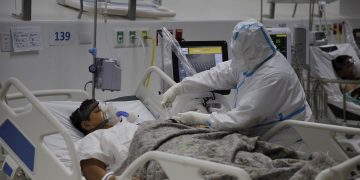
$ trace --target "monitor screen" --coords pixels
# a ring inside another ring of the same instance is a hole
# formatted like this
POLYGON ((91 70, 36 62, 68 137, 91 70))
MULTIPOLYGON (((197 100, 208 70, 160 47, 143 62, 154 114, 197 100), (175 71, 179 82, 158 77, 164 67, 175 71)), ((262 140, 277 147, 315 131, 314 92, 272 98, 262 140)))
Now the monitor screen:
MULTIPOLYGON (((190 64, 193 66, 197 73, 207 70, 213 67, 217 64, 228 60, 228 56, 227 41, 181 41, 179 43, 183 52, 187 58, 190 64)), ((179 82, 184 79, 187 75, 182 63, 178 59, 174 53, 172 58, 173 66, 173 75, 174 81, 179 82)), ((219 93, 224 94, 224 91, 219 93)))
MULTIPOLYGON (((215 66, 219 63, 228 60, 227 45, 226 41, 183 41, 179 43, 183 52, 189 61, 189 63, 193 66, 197 73, 207 70, 215 66)), ((173 53, 173 75, 175 82, 179 82, 187 76, 186 72, 181 61, 179 61, 173 53)))
POLYGON ((291 63, 291 31, 287 28, 267 28, 270 36, 278 51, 283 54, 286 59, 291 63))
POLYGON ((277 50, 285 56, 286 59, 287 57, 287 34, 272 34, 270 35, 273 42, 277 48, 277 50))

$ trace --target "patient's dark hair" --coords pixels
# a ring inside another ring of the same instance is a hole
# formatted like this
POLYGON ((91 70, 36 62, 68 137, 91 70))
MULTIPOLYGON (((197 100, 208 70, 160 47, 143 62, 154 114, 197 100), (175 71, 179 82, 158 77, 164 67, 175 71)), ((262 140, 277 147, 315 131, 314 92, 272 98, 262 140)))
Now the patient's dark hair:
POLYGON ((84 117, 84 112, 88 111, 90 107, 91 106, 95 103, 98 102, 94 99, 85 99, 81 104, 79 108, 78 108, 71 114, 70 119, 75 128, 76 128, 80 131, 85 135, 89 133, 89 132, 81 127, 81 122, 87 120, 88 117, 84 117))
POLYGON ((332 65, 334 70, 337 71, 341 70, 345 65, 346 64, 348 59, 352 58, 351 56, 345 55, 342 55, 338 56, 334 59, 332 61, 332 65))

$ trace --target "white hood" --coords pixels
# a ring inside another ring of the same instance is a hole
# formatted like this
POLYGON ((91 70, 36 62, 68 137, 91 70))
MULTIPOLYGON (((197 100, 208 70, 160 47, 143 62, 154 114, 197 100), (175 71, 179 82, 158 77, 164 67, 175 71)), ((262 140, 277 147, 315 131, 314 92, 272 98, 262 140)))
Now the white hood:
POLYGON ((271 38, 265 29, 262 24, 253 19, 249 19, 249 20, 238 23, 234 28, 231 40, 230 47, 233 55, 232 62, 238 65, 245 66, 246 70, 250 70, 263 61, 272 55, 276 53, 276 48, 271 39, 271 38))

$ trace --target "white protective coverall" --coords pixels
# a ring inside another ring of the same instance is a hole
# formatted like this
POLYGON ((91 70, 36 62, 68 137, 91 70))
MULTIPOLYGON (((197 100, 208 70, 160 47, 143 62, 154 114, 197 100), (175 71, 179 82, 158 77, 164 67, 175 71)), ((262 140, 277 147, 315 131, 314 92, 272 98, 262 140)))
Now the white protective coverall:
POLYGON ((93 158, 101 161, 110 167, 110 171, 114 171, 121 166, 127 157, 130 144, 137 129, 138 125, 126 121, 122 121, 124 122, 118 123, 111 128, 107 129, 100 129, 93 132, 87 135, 83 138, 76 142, 76 146, 78 154, 81 160, 89 159, 93 158))
MULTIPOLYGON (((305 94, 296 74, 284 56, 278 52, 270 37, 262 24, 252 19, 238 23, 235 27, 232 34, 230 47, 233 55, 233 59, 219 64, 210 70, 202 72, 186 78, 177 85, 182 88, 181 93, 195 92, 205 92, 220 89, 236 89, 233 109, 225 113, 220 113, 214 112, 209 116, 207 120, 212 128, 223 130, 240 130, 251 136, 261 135, 278 122, 288 119, 295 119, 309 121, 312 113, 306 100, 305 94)), ((164 104, 170 102, 165 97, 162 103, 164 104)))

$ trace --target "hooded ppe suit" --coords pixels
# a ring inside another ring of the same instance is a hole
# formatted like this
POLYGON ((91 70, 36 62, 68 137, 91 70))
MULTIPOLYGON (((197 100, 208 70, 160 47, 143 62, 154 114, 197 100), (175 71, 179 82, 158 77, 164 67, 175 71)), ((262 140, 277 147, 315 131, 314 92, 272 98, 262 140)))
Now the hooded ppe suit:
MULTIPOLYGON (((215 67, 211 69, 186 78, 182 81, 174 86, 177 90, 171 90, 171 88, 164 94, 162 104, 165 105, 171 103, 173 99, 168 94, 175 94, 191 92, 204 92, 221 89, 236 89, 233 109, 225 113, 220 113, 214 112, 208 116, 207 123, 213 128, 221 130, 240 130, 250 136, 254 136, 261 135, 278 122, 288 119, 309 120, 312 114, 305 97, 305 94, 296 74, 284 56, 278 52, 270 37, 262 24, 252 19, 238 23, 235 27, 232 34, 230 47, 233 55, 233 59, 219 64, 215 67)), ((197 116, 195 111, 189 116, 178 115, 180 121, 185 117, 194 117, 203 121, 206 116, 197 116)), ((189 121, 185 119, 185 123, 189 121)))

